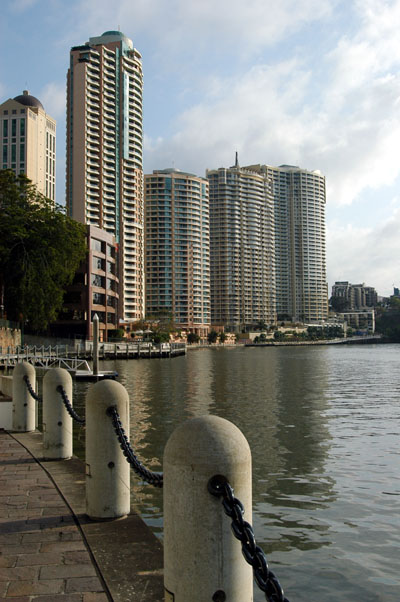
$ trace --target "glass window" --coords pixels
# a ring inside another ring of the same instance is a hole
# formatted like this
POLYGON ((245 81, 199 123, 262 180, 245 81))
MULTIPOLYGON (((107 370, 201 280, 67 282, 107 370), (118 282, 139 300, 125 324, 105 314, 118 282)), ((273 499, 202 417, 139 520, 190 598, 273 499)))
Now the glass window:
POLYGON ((11 159, 12 163, 15 163, 16 161, 16 145, 14 144, 12 144, 11 151, 11 159))
POLYGON ((106 284, 106 288, 109 290, 115 291, 115 281, 109 278, 107 278, 106 284))
POLYGON ((95 251, 100 252, 102 251, 102 246, 101 241, 92 238, 90 243, 91 247, 91 249, 95 251))
POLYGON ((7 162, 8 154, 8 147, 7 145, 3 145, 3 163, 5 163, 7 162))
POLYGON ((6 138, 8 137, 8 121, 6 118, 3 122, 3 137, 6 138))
POLYGON ((21 136, 25 136, 25 118, 22 118, 20 121, 20 134, 21 136))
POLYGON ((108 261, 107 262, 107 272, 113 274, 114 274, 115 269, 115 265, 112 263, 108 261))
POLYGON ((20 162, 23 162, 25 158, 25 145, 26 144, 22 143, 20 145, 20 162))
POLYGON ((16 135, 16 119, 12 119, 12 136, 15 137, 16 135))
POLYGON ((104 277, 101 276, 97 274, 92 274, 91 277, 91 282, 93 286, 100 287, 104 288, 104 277))
POLYGON ((103 263, 102 259, 97 257, 93 257, 92 260, 92 268, 95 270, 103 270, 103 263))
POLYGON ((105 303, 105 295, 101 293, 95 292, 94 291, 92 296, 93 304, 102 305, 106 304, 105 303))

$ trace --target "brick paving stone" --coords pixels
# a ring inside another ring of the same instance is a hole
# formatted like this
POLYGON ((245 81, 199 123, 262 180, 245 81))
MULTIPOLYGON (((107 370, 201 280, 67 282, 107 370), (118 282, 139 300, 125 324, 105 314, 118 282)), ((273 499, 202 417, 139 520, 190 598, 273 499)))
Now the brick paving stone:
POLYGON ((58 594, 64 591, 64 580, 56 579, 47 581, 43 580, 39 581, 34 580, 28 581, 29 580, 19 581, 10 581, 7 593, 8 598, 16 596, 23 596, 25 595, 32 596, 36 594, 58 594))
POLYGON ((14 567, 16 564, 18 556, 16 555, 5 555, 1 553, 0 554, 0 567, 14 567))
POLYGON ((40 550, 40 543, 30 543, 32 544, 18 545, 0 545, 0 552, 10 554, 10 555, 15 554, 25 554, 38 553, 40 550))
MULTIPOLYGON (((22 554, 16 557, 13 556, 9 558, 16 558, 16 566, 30 566, 41 565, 43 566, 56 564, 63 564, 64 560, 63 554, 45 553, 39 553, 37 554, 22 554)), ((1 565, 1 556, 0 558, 0 567, 1 565)))
POLYGON ((1 567, 0 570, 0 581, 8 581, 25 580, 29 580, 36 579, 38 575, 38 568, 34 567, 19 567, 5 568, 1 567))
POLYGON ((103 588, 100 581, 97 577, 82 577, 80 578, 72 578, 67 580, 66 589, 66 593, 81 592, 89 591, 96 592, 94 591, 102 592, 103 588))
MULTIPOLYGON (((82 602, 82 594, 64 594, 56 595, 52 594, 51 596, 36 596, 33 598, 31 598, 32 602, 82 602)), ((8 602, 14 602, 14 599, 9 599, 8 602)))
POLYGON ((81 551, 64 552, 64 563, 67 564, 72 564, 87 563, 91 561, 91 560, 90 556, 88 552, 83 550, 81 551))
POLYGON ((65 542, 53 543, 48 543, 42 544, 41 549, 42 552, 62 552, 80 550, 86 550, 86 547, 81 539, 76 541, 65 542))
MULTIPOLYGON (((25 596, 21 597, 17 596, 19 597, 8 598, 0 597, 0 602, 10 602, 11 599, 12 601, 13 602, 30 602, 31 598, 30 596, 25 596)), ((47 597, 48 602, 50 602, 48 598, 47 597)))
POLYGON ((39 580, 43 579, 45 580, 59 578, 63 578, 68 579, 76 577, 96 577, 96 572, 92 564, 70 564, 68 565, 59 565, 45 566, 41 567, 39 575, 39 580))

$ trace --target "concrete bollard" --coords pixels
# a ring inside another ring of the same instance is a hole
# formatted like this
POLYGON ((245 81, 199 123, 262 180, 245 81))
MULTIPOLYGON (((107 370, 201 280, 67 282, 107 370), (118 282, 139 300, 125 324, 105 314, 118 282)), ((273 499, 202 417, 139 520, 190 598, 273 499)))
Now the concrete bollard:
POLYGON ((102 380, 91 387, 87 393, 86 402, 86 510, 89 517, 102 519, 122 517, 130 513, 130 466, 122 451, 110 417, 105 412, 111 406, 116 406, 125 432, 129 435, 129 400, 127 391, 120 383, 110 380, 102 380))
POLYGON ((67 370, 60 368, 54 368, 47 371, 44 377, 43 382, 43 448, 45 457, 50 459, 64 459, 71 458, 73 451, 73 427, 72 418, 69 414, 63 402, 60 392, 57 391, 57 387, 61 385, 65 391, 69 401, 72 403, 72 380, 71 376, 67 370))
POLYGON ((252 569, 245 561, 241 552, 241 544, 231 533, 231 519, 225 515, 221 500, 210 494, 207 488, 210 478, 218 474, 226 477, 245 508, 245 518, 251 525, 252 505, 251 482, 251 453, 248 443, 239 429, 227 420, 214 416, 204 416, 189 420, 176 429, 168 441, 164 453, 164 580, 166 601, 183 602, 227 601, 232 602, 251 602, 253 598, 253 582, 252 569))
POLYGON ((33 366, 26 362, 23 362, 16 365, 13 372, 13 377, 12 396, 13 400, 12 413, 12 427, 15 432, 30 432, 35 430, 35 422, 36 413, 35 409, 36 403, 34 399, 28 390, 24 377, 27 376, 32 387, 35 391, 36 385, 36 372, 33 366))

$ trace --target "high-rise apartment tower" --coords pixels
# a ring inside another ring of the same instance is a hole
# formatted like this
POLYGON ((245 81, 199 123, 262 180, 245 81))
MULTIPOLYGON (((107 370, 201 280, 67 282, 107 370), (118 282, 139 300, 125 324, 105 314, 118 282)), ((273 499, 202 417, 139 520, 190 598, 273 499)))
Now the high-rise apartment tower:
POLYGON ((55 186, 56 182, 55 167, 56 143, 56 121, 46 113, 41 102, 25 89, 22 95, 17 96, 13 99, 9 99, 0 105, 0 147, 2 155, 2 161, 0 165, 2 169, 12 169, 17 175, 23 172, 36 186, 38 191, 51 200, 55 201, 55 186))
POLYGON ((325 179, 319 171, 310 171, 287 165, 276 167, 265 165, 255 165, 245 168, 266 177, 273 185, 275 223, 276 300, 278 319, 287 319, 304 322, 320 322, 326 320, 328 315, 328 290, 326 276, 325 209, 326 200, 325 179))
POLYGON ((96 226, 114 235, 118 246, 118 273, 120 284, 120 318, 126 321, 136 321, 144 316, 144 274, 143 265, 144 243, 143 220, 142 121, 142 97, 143 81, 141 55, 134 47, 132 41, 119 31, 108 31, 98 37, 93 37, 84 45, 73 47, 70 54, 70 66, 67 77, 67 167, 66 182, 68 214, 83 223, 96 226))
POLYGON ((202 337, 207 335, 210 324, 210 261, 209 238, 209 207, 208 182, 203 178, 174 169, 164 169, 145 176, 145 217, 146 315, 155 315, 171 314, 175 325, 179 329, 185 329, 202 337))
POLYGON ((264 173, 256 173, 245 168, 240 168, 236 157, 235 167, 206 171, 210 187, 210 245, 211 275, 211 308, 212 324, 224 326, 233 331, 238 331, 256 326, 260 323, 271 324, 276 322, 275 281, 274 211, 272 179, 264 173))

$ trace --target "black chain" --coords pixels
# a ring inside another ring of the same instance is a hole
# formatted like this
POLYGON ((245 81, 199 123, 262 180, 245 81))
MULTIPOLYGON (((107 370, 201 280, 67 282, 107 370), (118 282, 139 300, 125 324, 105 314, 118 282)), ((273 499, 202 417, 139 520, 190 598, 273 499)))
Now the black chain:
POLYGON ((144 480, 148 483, 161 488, 163 487, 163 474, 152 472, 143 466, 135 454, 125 433, 116 406, 110 406, 106 412, 108 416, 110 416, 123 453, 127 460, 131 465, 134 471, 144 480))
POLYGON ((85 418, 80 417, 75 411, 72 406, 62 385, 58 385, 60 386, 57 386, 56 391, 60 393, 65 407, 70 416, 77 422, 81 424, 85 424, 85 418))
POLYGON ((234 491, 225 477, 218 475, 211 478, 208 484, 208 490, 212 495, 223 498, 223 506, 225 513, 233 520, 231 525, 234 536, 241 541, 242 547, 242 552, 246 562, 252 566, 254 578, 258 586, 265 594, 266 599, 270 602, 290 602, 285 596, 282 587, 273 572, 269 569, 267 561, 263 551, 256 543, 253 529, 251 525, 243 519, 244 511, 243 505, 238 499, 234 497, 234 491))
POLYGON ((34 390, 29 380, 29 378, 26 374, 23 378, 23 379, 26 384, 28 391, 30 394, 36 401, 41 402, 42 402, 42 397, 37 394, 34 390))

